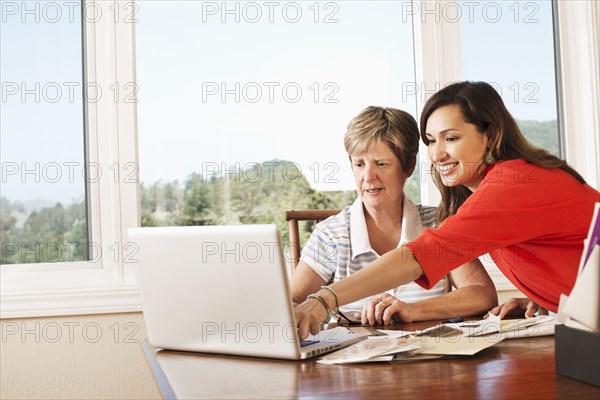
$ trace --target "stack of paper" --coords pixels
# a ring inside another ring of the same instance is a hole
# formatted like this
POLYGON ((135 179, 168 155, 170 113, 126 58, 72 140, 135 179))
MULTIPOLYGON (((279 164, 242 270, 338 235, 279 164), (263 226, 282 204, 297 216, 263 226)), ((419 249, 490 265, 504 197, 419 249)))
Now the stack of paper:
POLYGON ((596 203, 591 225, 587 237, 584 241, 584 249, 582 253, 578 275, 574 286, 569 296, 562 295, 559 307, 559 322, 571 327, 596 332, 600 332, 600 215, 600 203, 596 203))
POLYGON ((477 321, 469 321, 456 324, 440 324, 424 330, 411 332, 388 330, 378 330, 385 336, 373 336, 346 348, 322 357, 318 362, 325 364, 337 364, 400 361, 404 362, 452 356, 471 356, 505 339, 509 339, 554 334, 555 318, 547 316, 515 320, 500 320, 497 316, 490 314, 489 318, 477 321))

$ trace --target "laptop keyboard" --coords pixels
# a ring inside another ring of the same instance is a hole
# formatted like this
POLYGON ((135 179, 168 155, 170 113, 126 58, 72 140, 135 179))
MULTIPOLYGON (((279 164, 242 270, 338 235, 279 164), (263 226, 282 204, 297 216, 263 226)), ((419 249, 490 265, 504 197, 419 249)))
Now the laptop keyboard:
POLYGON ((302 347, 317 343, 319 343, 319 341, 317 340, 300 340, 300 347, 302 347))

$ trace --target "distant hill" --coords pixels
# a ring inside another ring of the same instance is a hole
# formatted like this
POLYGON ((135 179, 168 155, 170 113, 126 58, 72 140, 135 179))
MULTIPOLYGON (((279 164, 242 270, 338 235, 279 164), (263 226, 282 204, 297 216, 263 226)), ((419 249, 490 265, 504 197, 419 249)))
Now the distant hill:
POLYGON ((516 120, 524 136, 533 144, 547 150, 551 153, 558 156, 559 154, 559 138, 557 120, 544 121, 524 120, 516 120))
POLYGON ((60 202, 46 199, 34 199, 21 202, 24 208, 26 214, 28 214, 34 211, 38 211, 47 208, 53 207, 60 202))

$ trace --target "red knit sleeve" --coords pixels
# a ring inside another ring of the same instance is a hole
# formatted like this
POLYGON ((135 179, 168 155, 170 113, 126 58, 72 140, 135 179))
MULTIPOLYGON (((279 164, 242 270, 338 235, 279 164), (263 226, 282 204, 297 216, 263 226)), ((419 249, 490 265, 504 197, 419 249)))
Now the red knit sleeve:
MULTIPOLYGON (((583 186, 570 175, 560 170, 547 170, 533 165, 521 160, 512 160, 499 163, 490 170, 478 188, 459 209, 456 214, 448 218, 435 230, 427 229, 415 240, 407 245, 425 272, 416 282, 424 288, 430 288, 451 270, 481 255, 502 249, 516 243, 521 244, 528 241, 533 244, 530 256, 536 256, 535 238, 543 238, 562 237, 579 231, 581 227, 586 225, 585 219, 588 213, 577 214, 581 206, 581 196, 577 194, 583 192, 583 186)), ((514 260, 515 265, 519 265, 519 260, 514 260)))

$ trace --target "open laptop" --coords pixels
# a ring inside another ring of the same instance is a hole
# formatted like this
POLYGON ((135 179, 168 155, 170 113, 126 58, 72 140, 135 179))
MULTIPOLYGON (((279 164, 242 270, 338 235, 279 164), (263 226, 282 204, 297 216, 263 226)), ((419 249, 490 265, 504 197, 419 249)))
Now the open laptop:
POLYGON ((134 228, 128 229, 129 239, 138 246, 135 269, 150 344, 157 348, 200 352, 288 359, 304 359, 335 350, 359 341, 369 335, 368 329, 360 328, 352 329, 341 327, 323 331, 301 343, 298 338, 289 289, 288 278, 278 228, 274 225, 239 225, 229 226, 134 228))

